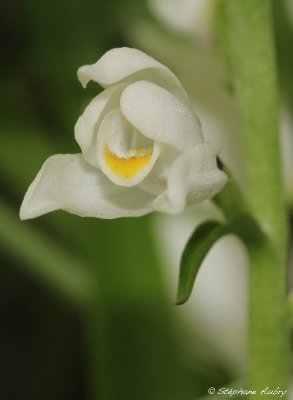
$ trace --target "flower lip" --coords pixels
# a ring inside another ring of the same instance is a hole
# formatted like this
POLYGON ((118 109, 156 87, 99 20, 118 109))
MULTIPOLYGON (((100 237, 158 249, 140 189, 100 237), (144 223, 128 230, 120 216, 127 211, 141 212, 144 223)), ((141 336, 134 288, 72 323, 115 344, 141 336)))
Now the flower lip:
POLYGON ((114 109, 106 115, 98 133, 97 142, 97 160, 101 169, 108 178, 114 183, 121 186, 133 186, 141 182, 149 173, 153 167, 159 155, 159 145, 152 140, 145 137, 132 126, 121 113, 119 109, 114 109))
POLYGON ((110 151, 108 147, 105 145, 104 154, 104 159, 106 163, 112 171, 114 173, 125 178, 131 178, 137 174, 144 166, 148 164, 151 158, 153 151, 152 149, 140 148, 136 148, 134 147, 129 149, 125 157, 120 157, 114 153, 110 151))

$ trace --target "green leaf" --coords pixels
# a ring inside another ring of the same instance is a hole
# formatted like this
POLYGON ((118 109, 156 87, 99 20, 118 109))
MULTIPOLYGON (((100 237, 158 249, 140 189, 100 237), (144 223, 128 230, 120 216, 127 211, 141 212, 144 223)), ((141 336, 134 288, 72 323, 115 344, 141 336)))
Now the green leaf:
POLYGON ((196 276, 203 261, 209 251, 215 242, 223 235, 222 231, 224 226, 215 221, 210 221, 202 224, 196 228, 189 240, 183 252, 180 265, 180 270, 176 303, 179 305, 185 303, 188 299, 192 291, 196 276))
POLYGON ((78 306, 83 307, 88 305, 92 299, 95 288, 94 283, 83 262, 77 259, 39 231, 33 228, 33 225, 28 222, 21 222, 11 207, 1 200, 0 203, 0 245, 7 251, 15 257, 20 260, 19 265, 49 286, 78 306))
POLYGON ((254 246, 260 243, 264 238, 263 234, 253 217, 248 214, 244 214, 237 217, 231 222, 225 224, 215 221, 209 221, 202 224, 197 227, 191 236, 183 252, 180 265, 180 270, 177 294, 177 299, 176 304, 182 304, 186 302, 190 296, 193 288, 196 276, 202 263, 209 251, 218 239, 228 234, 235 234, 247 244, 254 246))

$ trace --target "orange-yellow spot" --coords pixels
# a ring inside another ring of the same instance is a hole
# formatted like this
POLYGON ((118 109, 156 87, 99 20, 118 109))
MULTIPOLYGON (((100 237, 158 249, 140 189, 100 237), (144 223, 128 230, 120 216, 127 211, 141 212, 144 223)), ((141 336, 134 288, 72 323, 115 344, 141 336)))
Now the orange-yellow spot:
POLYGON ((104 152, 104 159, 106 163, 111 170, 115 174, 126 178, 130 178, 134 176, 143 168, 148 164, 150 160, 152 155, 152 149, 146 151, 141 148, 132 148, 127 152, 131 154, 128 158, 119 157, 107 148, 106 148, 104 152), (136 155, 131 155, 134 153, 136 155))

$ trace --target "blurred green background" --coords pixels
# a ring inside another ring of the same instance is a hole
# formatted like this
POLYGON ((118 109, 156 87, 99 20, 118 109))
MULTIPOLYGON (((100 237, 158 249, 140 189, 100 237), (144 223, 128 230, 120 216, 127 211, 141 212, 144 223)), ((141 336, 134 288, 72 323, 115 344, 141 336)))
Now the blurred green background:
MULTIPOLYGON (((205 90, 204 80, 202 89, 192 83, 201 81, 201 74, 219 69, 221 91, 227 93, 228 79, 217 60, 219 50, 203 50, 195 40, 161 25, 144 1, 130 0, 50 0, 12 0, 0 2, 1 62, 0 177, 1 181, 0 218, 1 275, 0 284, 0 398, 5 400, 128 399, 152 400, 193 399, 206 395, 208 386, 222 386, 237 377, 224 359, 219 358, 202 335, 198 334, 175 309, 168 293, 168 281, 159 248, 154 230, 156 215, 141 218, 109 221, 80 218, 60 211, 29 222, 19 222, 18 211, 25 191, 46 158, 52 154, 79 152, 78 144, 73 140, 74 124, 88 102, 101 89, 94 83, 83 91, 76 77, 76 70, 81 65, 94 62, 106 51, 114 47, 125 46, 138 47, 166 63, 178 74, 201 108, 215 114, 223 124, 222 130, 228 137, 227 153, 237 155, 236 136, 230 137, 229 132, 236 126, 232 116, 227 120, 232 101, 225 108, 210 85, 211 94, 205 90)), ((277 49, 283 101, 293 116, 293 82, 292 31, 283 1, 274 1, 277 49)), ((232 157, 230 163, 237 170, 237 163, 232 157)))

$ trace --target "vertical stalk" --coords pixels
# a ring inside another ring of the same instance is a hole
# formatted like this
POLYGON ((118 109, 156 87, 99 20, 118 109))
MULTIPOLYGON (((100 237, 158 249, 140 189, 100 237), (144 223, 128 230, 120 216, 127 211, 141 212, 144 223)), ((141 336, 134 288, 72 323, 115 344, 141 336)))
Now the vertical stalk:
POLYGON ((249 332, 250 336, 250 387, 259 392, 267 387, 283 389, 287 387, 289 363, 289 342, 286 287, 287 230, 281 171, 278 126, 278 93, 270 4, 270 0, 224 0, 224 8, 228 58, 231 69, 236 99, 238 103, 242 132, 246 193, 250 209, 267 236, 267 241, 261 248, 251 251, 249 332))

